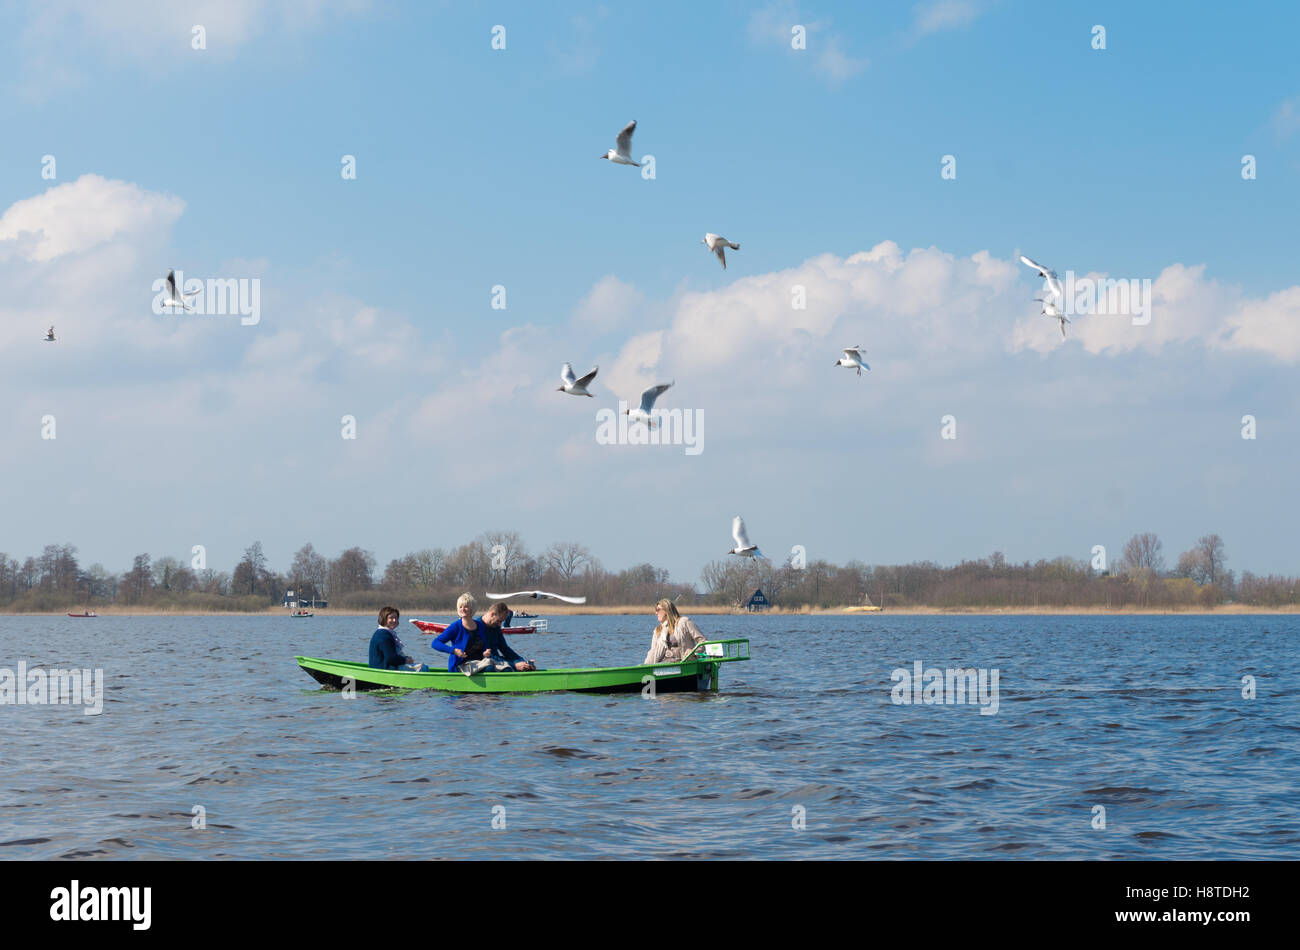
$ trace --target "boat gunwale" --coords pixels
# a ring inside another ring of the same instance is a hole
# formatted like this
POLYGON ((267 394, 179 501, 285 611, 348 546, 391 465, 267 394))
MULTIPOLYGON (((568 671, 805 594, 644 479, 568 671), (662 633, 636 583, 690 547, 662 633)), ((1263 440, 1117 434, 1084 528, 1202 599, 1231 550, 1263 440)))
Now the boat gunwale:
POLYGON ((450 670, 397 670, 372 667, 367 663, 318 657, 294 656, 300 667, 314 677, 313 671, 329 676, 383 688, 438 688, 440 684, 473 682, 475 689, 454 688, 454 692, 520 692, 575 691, 637 685, 645 682, 645 677, 653 675, 658 682, 708 675, 711 666, 714 679, 721 662, 749 660, 747 638, 733 638, 746 644, 745 655, 725 656, 693 654, 682 660, 614 667, 572 667, 526 671, 485 671, 470 675, 450 670), (585 677, 592 682, 585 686, 567 685, 550 686, 545 680, 566 680, 572 677, 585 677), (517 682, 518 688, 498 690, 483 687, 517 682), (544 678, 535 688, 524 685, 531 676, 544 678))

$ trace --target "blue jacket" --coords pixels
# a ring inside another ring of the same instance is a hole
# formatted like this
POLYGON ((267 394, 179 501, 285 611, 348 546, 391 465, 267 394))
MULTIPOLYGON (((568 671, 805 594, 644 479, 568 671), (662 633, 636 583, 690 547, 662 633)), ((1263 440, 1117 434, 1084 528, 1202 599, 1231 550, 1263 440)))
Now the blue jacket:
POLYGON ((399 655, 393 633, 385 627, 378 627, 372 636, 369 647, 369 666, 384 669, 397 669, 404 665, 412 662, 410 658, 399 655))
MULTIPOLYGON (((454 653, 455 648, 465 651, 471 635, 465 628, 459 617, 441 633, 435 637, 431 644, 434 650, 450 654, 448 664, 448 671, 454 671, 460 660, 454 653)), ((475 631, 487 644, 486 632, 488 628, 481 620, 476 618, 477 627, 475 631)), ((481 659, 477 655, 468 659, 481 659)))

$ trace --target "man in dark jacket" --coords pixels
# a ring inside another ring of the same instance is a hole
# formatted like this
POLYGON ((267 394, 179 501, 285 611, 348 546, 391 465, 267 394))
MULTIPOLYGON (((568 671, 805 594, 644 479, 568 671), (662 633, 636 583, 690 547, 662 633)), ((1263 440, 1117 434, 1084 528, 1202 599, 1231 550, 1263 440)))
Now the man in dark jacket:
POLYGON ((482 617, 484 642, 491 653, 491 658, 498 663, 519 672, 536 670, 535 664, 516 653, 507 643, 502 631, 503 626, 508 623, 508 619, 513 613, 504 602, 497 602, 492 605, 482 617))

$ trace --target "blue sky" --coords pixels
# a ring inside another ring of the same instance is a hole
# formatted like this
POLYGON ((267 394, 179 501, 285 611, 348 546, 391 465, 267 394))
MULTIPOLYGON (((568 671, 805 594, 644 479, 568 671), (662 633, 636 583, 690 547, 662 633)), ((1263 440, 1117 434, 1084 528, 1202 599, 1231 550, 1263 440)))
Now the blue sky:
POLYGON ((5 497, 0 549, 19 556, 65 540, 114 570, 142 551, 179 556, 201 542, 223 570, 256 538, 278 568, 307 540, 329 555, 355 543, 385 561, 415 548, 458 544, 488 529, 518 529, 535 554, 552 541, 583 540, 609 568, 650 560, 688 582, 730 546, 730 517, 743 513, 756 542, 778 557, 802 543, 810 558, 950 562, 1003 549, 1012 561, 1119 548, 1137 530, 1160 533, 1169 562, 1207 531, 1224 536, 1231 568, 1293 573, 1300 310, 1294 234, 1300 172, 1300 81, 1289 64, 1297 12, 1283 5, 1219 9, 1023 3, 608 5, 329 3, 325 2, 1 4, 0 297, 0 481, 5 497), (1151 280, 1156 291, 1151 325, 1080 314, 1064 339, 1031 299, 1042 287, 1019 253, 1075 273, 1151 280), (595 411, 673 378, 661 405, 703 413, 705 450, 597 444, 595 411), (152 283, 172 266, 190 276, 260 279, 262 320, 151 313, 152 283), (635 117, 634 154, 655 156, 655 179, 596 159, 635 117), (589 401, 554 393, 563 361, 602 366, 589 401), (698 241, 709 230, 742 244, 724 272, 698 241), (873 369, 862 378, 832 365, 842 347, 862 343, 873 369), (808 310, 790 310, 792 285, 807 287, 808 310), (958 439, 940 440, 943 415, 957 416, 958 439), (789 48, 793 24, 807 26, 807 49, 789 48), (357 417, 357 439, 339 438, 342 415, 357 417), (1240 439, 1245 413, 1257 416, 1258 438, 1240 439), (356 180, 340 177, 341 156, 356 156, 356 180), (207 49, 191 49, 192 25, 205 25, 207 49), (506 287, 507 309, 490 308, 492 286, 506 287), (57 417, 57 439, 40 438, 44 415, 57 417), (956 179, 940 178, 942 156, 955 156, 956 179), (56 157, 57 178, 41 178, 43 155, 56 157), (1257 179, 1242 180, 1245 154, 1256 156, 1257 179), (490 48, 495 24, 506 27, 506 49, 490 48), (1093 26, 1106 27, 1106 50, 1092 49, 1093 26), (59 344, 38 342, 53 321, 59 344))

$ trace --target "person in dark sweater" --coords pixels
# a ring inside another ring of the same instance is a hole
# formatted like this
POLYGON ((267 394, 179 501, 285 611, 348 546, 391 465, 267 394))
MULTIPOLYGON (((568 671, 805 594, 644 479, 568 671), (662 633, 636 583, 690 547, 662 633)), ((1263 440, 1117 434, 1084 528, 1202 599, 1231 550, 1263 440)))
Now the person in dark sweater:
POLYGON ((369 666, 384 669, 398 669, 422 672, 428 670, 424 664, 415 662, 412 658, 405 654, 404 646, 395 633, 400 619, 400 612, 394 607, 386 606, 380 609, 378 618, 379 626, 372 636, 369 647, 369 666))
POLYGON ((513 613, 505 602, 497 602, 491 606, 482 618, 483 638, 492 658, 496 663, 498 669, 513 670, 522 672, 536 670, 535 664, 516 653, 507 643, 503 634, 503 627, 507 625, 513 613))

